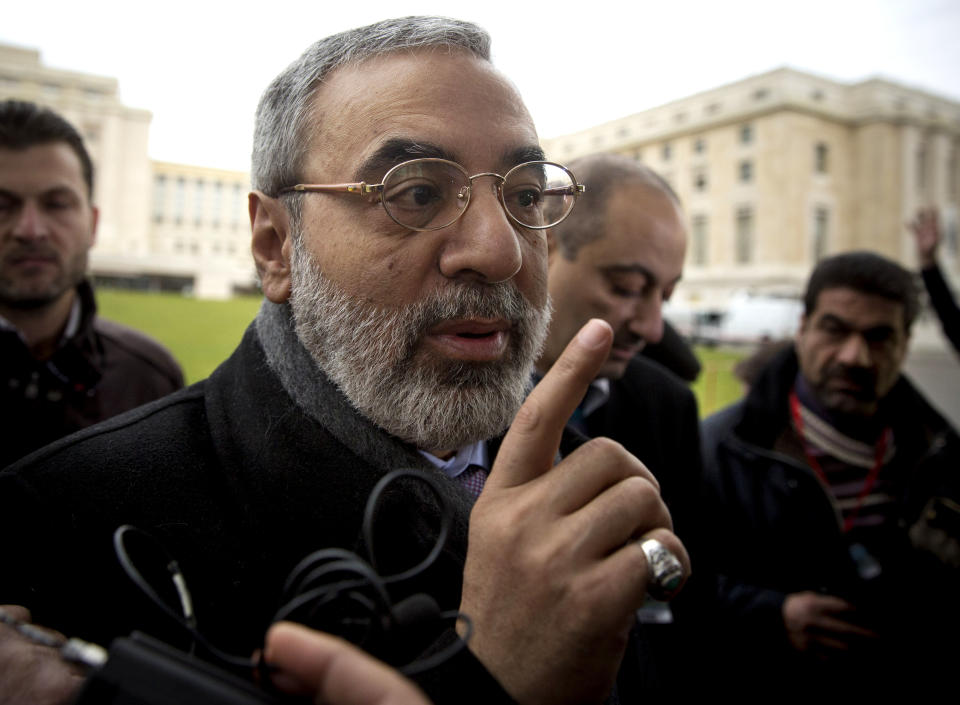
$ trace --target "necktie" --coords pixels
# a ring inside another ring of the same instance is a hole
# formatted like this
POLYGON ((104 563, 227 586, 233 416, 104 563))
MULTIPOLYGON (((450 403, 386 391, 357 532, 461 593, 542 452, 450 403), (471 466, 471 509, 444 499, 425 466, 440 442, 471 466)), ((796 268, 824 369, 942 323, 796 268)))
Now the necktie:
POLYGON ((474 498, 479 496, 485 484, 487 472, 482 466, 470 464, 464 472, 457 476, 457 480, 461 483, 474 498))

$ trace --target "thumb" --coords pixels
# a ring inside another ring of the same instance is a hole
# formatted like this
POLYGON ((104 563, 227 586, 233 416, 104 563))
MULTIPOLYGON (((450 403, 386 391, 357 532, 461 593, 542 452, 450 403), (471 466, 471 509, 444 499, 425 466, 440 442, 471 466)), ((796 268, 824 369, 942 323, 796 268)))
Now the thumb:
POLYGON ((583 398, 590 383, 608 357, 614 334, 609 324, 599 319, 592 319, 585 324, 522 405, 502 443, 487 484, 502 487, 518 486, 534 479, 551 468, 560 443, 563 430, 572 413, 583 398))

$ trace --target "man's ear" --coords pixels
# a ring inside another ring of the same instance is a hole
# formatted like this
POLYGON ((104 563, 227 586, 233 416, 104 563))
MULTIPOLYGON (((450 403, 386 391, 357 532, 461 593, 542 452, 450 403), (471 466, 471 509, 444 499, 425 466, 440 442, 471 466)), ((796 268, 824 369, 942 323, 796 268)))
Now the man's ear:
POLYGON ((252 191, 247 198, 252 231, 251 248, 261 282, 262 289, 266 298, 275 303, 282 303, 288 300, 291 292, 290 261, 292 242, 289 230, 289 219, 286 209, 278 199, 270 197, 258 191, 252 191))
POLYGON ((99 221, 99 209, 95 206, 91 206, 91 220, 90 241, 89 246, 92 247, 96 243, 97 229, 99 221))
POLYGON ((807 327, 810 323, 808 315, 805 313, 801 314, 798 327, 794 337, 795 346, 798 345, 801 337, 806 331, 807 327))

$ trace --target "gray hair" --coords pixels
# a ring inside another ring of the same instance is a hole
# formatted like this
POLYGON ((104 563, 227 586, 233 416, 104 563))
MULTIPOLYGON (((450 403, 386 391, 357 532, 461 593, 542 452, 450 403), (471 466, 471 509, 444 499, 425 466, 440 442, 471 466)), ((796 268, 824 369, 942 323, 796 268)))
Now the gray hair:
POLYGON ((667 181, 649 167, 625 156, 605 153, 585 156, 575 159, 567 164, 579 182, 587 184, 587 191, 567 218, 551 231, 564 257, 572 261, 581 247, 602 237, 605 231, 607 203, 617 187, 628 185, 641 185, 663 193, 680 208, 680 199, 667 181))
POLYGON ((440 17, 403 17, 379 22, 365 27, 349 30, 320 40, 312 45, 293 63, 272 81, 261 98, 256 115, 251 175, 252 187, 274 197, 281 188, 298 183, 299 171, 307 143, 307 124, 312 113, 311 101, 313 94, 331 72, 339 67, 390 52, 432 47, 464 49, 484 60, 490 61, 490 37, 483 29, 471 23, 440 17))

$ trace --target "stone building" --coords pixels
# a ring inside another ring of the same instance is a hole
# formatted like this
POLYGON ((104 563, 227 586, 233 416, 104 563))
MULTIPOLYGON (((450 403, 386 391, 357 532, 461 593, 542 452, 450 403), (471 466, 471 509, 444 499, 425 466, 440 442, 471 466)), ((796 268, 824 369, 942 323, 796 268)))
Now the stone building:
POLYGON ((695 308, 716 306, 738 290, 797 296, 813 264, 823 255, 859 248, 874 249, 910 267, 916 266, 912 237, 904 226, 919 207, 938 206, 946 235, 939 259, 953 283, 960 281, 960 103, 882 79, 844 84, 784 67, 575 133, 543 141, 549 158, 562 162, 593 152, 621 153, 643 161, 668 179, 682 199, 688 216, 689 240, 684 282, 677 292, 678 304, 695 308))
MULTIPOLYGON (((695 309, 719 305, 736 291, 797 295, 813 263, 822 255, 855 248, 873 248, 911 267, 915 264, 911 237, 903 226, 921 205, 939 207, 946 236, 940 259, 950 280, 960 284, 960 103, 878 78, 847 85, 784 67, 569 135, 543 140, 549 157, 561 162, 597 151, 622 153, 645 162, 671 181, 683 201, 689 221, 688 260, 676 303, 695 309)), ((0 44, 0 98, 21 98, 49 106, 75 124, 84 136, 96 166, 95 200, 102 210, 97 241, 91 256, 91 271, 98 280, 125 286, 182 290, 204 297, 222 297, 257 286, 250 252, 247 209, 248 173, 150 161, 147 149, 151 113, 121 104, 115 79, 44 67, 36 50, 0 44)))
POLYGON ((207 298, 224 298, 236 291, 256 288, 255 271, 250 253, 246 197, 249 187, 249 174, 203 167, 154 162, 148 157, 148 136, 152 113, 122 105, 115 79, 52 68, 42 65, 38 51, 0 43, 0 99, 13 98, 32 101, 55 110, 76 126, 83 136, 95 166, 94 200, 100 209, 97 242, 91 253, 90 268, 95 280, 119 286, 183 291, 207 298))

